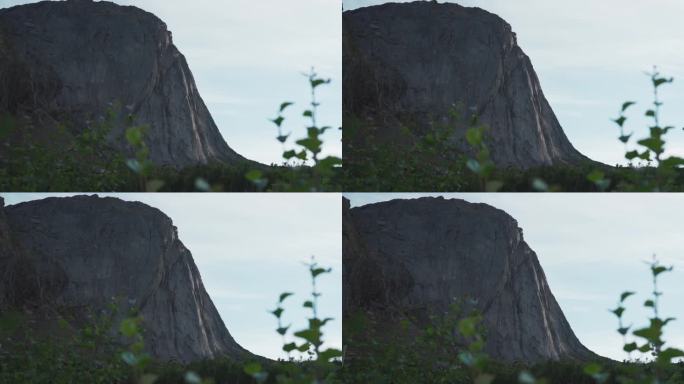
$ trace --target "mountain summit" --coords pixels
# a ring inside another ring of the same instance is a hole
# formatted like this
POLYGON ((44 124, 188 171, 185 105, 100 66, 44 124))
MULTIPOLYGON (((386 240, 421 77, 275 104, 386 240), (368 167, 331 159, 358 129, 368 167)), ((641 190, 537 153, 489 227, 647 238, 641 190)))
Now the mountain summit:
POLYGON ((409 3, 390 3, 348 11, 343 13, 343 109, 345 116, 362 120, 367 127, 354 138, 347 138, 345 145, 366 146, 371 135, 379 142, 395 142, 401 133, 401 127, 407 128, 414 137, 424 136, 433 124, 452 124, 456 129, 453 137, 460 153, 470 153, 464 138, 468 120, 475 114, 488 128, 486 141, 493 160, 498 166, 524 168, 561 164, 576 164, 588 159, 578 152, 568 140, 544 95, 530 60, 519 46, 510 25, 498 16, 477 8, 468 8, 455 4, 421 1, 409 3), (455 110, 459 111, 462 121, 454 123, 450 113, 455 110))
POLYGON ((233 339, 203 285, 201 277, 190 252, 181 242, 170 218, 157 209, 138 202, 126 202, 118 199, 93 196, 78 196, 66 198, 50 198, 3 207, 0 200, 0 290, 0 312, 9 309, 18 309, 28 313, 61 313, 69 316, 76 323, 107 309, 114 298, 118 298, 118 314, 114 324, 132 308, 136 309, 143 319, 145 345, 151 355, 160 359, 184 362, 225 356, 237 359, 251 355, 233 339))
POLYGON ((381 322, 380 333, 393 324, 405 319, 422 330, 430 316, 444 314, 455 300, 472 300, 477 310, 482 314, 486 337, 485 351, 493 358, 508 362, 533 362, 553 360, 585 361, 597 357, 577 339, 550 289, 536 255, 524 240, 522 232, 513 218, 504 212, 484 204, 472 204, 462 200, 437 198, 422 198, 413 200, 396 200, 349 209, 349 200, 343 202, 343 306, 346 317, 360 312, 381 322))
POLYGON ((145 137, 152 163, 178 168, 214 162, 231 163, 246 161, 226 144, 199 93, 185 58, 173 44, 172 36, 165 23, 152 14, 132 6, 121 6, 106 1, 69 0, 65 1, 48 1, 0 9, 0 113, 10 113, 18 118, 21 129, 38 132, 64 125, 73 133, 81 132, 103 118, 110 108, 119 115, 109 138, 114 147, 123 152, 129 151, 123 129, 130 124, 148 126, 145 137), (133 116, 132 123, 127 121, 128 115, 133 116))

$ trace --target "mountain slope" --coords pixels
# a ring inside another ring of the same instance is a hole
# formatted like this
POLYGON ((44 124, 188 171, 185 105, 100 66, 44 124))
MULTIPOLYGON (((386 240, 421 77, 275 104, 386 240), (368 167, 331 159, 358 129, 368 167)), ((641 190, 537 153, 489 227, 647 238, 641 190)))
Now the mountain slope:
POLYGON ((130 151, 124 135, 128 115, 133 115, 133 125, 147 125, 146 141, 150 151, 150 160, 159 165, 168 165, 176 168, 213 162, 235 163, 246 161, 226 144, 199 93, 185 58, 174 45, 166 24, 152 14, 131 6, 119 6, 107 1, 69 0, 65 1, 45 1, 0 10, 0 78, 0 115, 8 112, 18 117, 20 126, 36 135, 64 123, 73 134, 88 129, 103 119, 108 109, 113 109, 118 115, 109 138, 112 144, 120 151, 130 151))
MULTIPOLYGON (((448 124, 456 128, 452 138, 457 145, 459 153, 470 153, 463 137, 470 117, 475 114, 488 128, 486 142, 496 165, 526 168, 556 164, 576 164, 588 159, 578 152, 568 140, 543 93, 537 76, 529 59, 518 45, 510 25, 497 16, 478 8, 467 8, 456 4, 421 1, 401 4, 390 3, 348 11, 343 13, 343 108, 345 116, 361 119, 367 127, 354 138, 347 137, 344 145, 363 146, 370 140, 395 143, 405 126, 416 138, 425 135, 434 124, 448 124), (453 110, 458 110, 462 118, 455 121, 450 117, 453 110)), ((453 159, 455 154, 444 154, 445 159, 453 159)))
POLYGON ((0 250, 11 249, 12 254, 0 256, 0 270, 4 271, 0 294, 0 305, 31 311, 35 309, 50 308, 78 319, 86 319, 89 313, 98 313, 108 307, 114 297, 119 299, 119 319, 136 307, 143 319, 146 348, 155 358, 185 362, 222 356, 237 358, 250 355, 230 335, 203 285, 201 277, 190 252, 180 240, 171 219, 158 210, 141 203, 94 196, 77 196, 66 198, 49 198, 6 207, 0 211, 0 250))
POLYGON ((473 204, 460 200, 445 200, 441 198, 422 198, 413 200, 396 200, 349 209, 348 200, 343 209, 344 273, 343 278, 344 312, 347 317, 362 311, 386 324, 409 318, 414 325, 423 328, 428 317, 446 312, 454 300, 474 299, 476 308, 483 314, 487 338, 485 350, 490 356, 503 361, 587 360, 596 356, 581 344, 571 329, 550 289, 536 255, 525 242, 516 221, 504 212, 484 204, 473 204))

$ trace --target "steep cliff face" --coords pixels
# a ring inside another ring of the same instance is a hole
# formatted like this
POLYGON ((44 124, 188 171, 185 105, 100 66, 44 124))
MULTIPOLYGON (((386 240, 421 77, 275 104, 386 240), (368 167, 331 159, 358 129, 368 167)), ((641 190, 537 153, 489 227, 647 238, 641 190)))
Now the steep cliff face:
POLYGON ((554 164, 573 164, 586 160, 569 142, 545 97, 530 60, 518 45, 510 25, 497 16, 477 8, 466 8, 456 4, 421 1, 412 3, 388 4, 357 9, 343 13, 343 104, 345 116, 355 116, 364 120, 370 126, 352 143, 348 137, 346 144, 364 145, 370 135, 381 141, 394 141, 399 136, 401 124, 408 127, 415 136, 422 136, 432 124, 449 123, 457 129, 452 138, 460 152, 469 152, 463 137, 470 117, 474 114, 489 127, 487 142, 493 159, 498 165, 525 168, 554 164), (451 122, 450 113, 454 106, 460 106, 461 119, 451 122))
POLYGON ((516 221, 505 212, 483 204, 473 204, 460 200, 445 200, 441 198, 423 198, 414 200, 397 200, 350 209, 345 207, 343 229, 345 270, 343 280, 345 315, 361 311, 382 318, 408 317, 415 322, 446 311, 454 299, 475 299, 477 309, 483 314, 487 337, 486 351, 494 358, 505 361, 588 360, 596 356, 581 344, 574 334, 549 288, 543 271, 535 254, 525 242, 516 221))
POLYGON ((129 151, 124 135, 128 115, 135 116, 131 124, 148 126, 146 141, 150 149, 150 158, 155 164, 180 167, 211 162, 236 162, 245 160, 228 146, 219 132, 198 91, 185 58, 173 44, 171 34, 164 23, 154 15, 131 6, 119 6, 107 1, 68 0, 64 1, 47 1, 0 10, 0 113, 9 112, 17 116, 22 127, 33 127, 37 131, 53 128, 62 122, 75 132, 87 129, 101 119, 111 107, 120 104, 110 140, 121 151, 129 151))
POLYGON ((68 198, 50 198, 6 207, 1 214, 7 217, 4 224, 0 215, 0 247, 9 236, 22 252, 13 254, 11 258, 0 258, 5 274, 12 277, 12 287, 18 287, 5 295, 12 306, 23 308, 53 307, 76 317, 84 317, 87 310, 96 313, 108 307, 113 297, 120 298, 120 316, 124 316, 131 307, 137 307, 144 320, 146 347, 153 356, 166 360, 188 361, 225 355, 236 358, 249 355, 230 335, 205 289, 191 254, 179 239, 171 220, 160 211, 140 203, 93 196, 79 196, 68 198))
POLYGON ((11 279, 12 275, 12 268, 10 266, 13 260, 17 260, 17 250, 10 234, 10 230, 4 210, 4 199, 0 196, 0 282, 0 312, 4 309, 11 305, 12 289, 12 283, 11 279))

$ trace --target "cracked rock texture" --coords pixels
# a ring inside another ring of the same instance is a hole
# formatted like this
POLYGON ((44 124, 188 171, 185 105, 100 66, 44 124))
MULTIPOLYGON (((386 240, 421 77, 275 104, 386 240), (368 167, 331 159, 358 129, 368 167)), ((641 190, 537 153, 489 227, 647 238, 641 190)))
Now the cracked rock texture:
POLYGON ((418 327, 432 315, 446 312, 454 300, 474 299, 478 310, 483 314, 487 338, 485 350, 492 357, 503 361, 586 360, 597 357, 580 343, 564 316, 550 289, 536 255, 526 243, 516 221, 505 212, 484 204, 472 204, 462 200, 437 198, 422 198, 413 200, 396 200, 349 209, 349 202, 345 200, 343 210, 344 312, 347 317, 360 311, 387 324, 406 317, 418 327))
POLYGON ((50 198, 13 205, 0 209, 0 269, 4 274, 0 305, 25 308, 51 307, 79 318, 86 318, 88 312, 98 313, 108 307, 114 297, 119 298, 119 317, 124 316, 131 307, 136 307, 143 318, 145 344, 149 352, 158 359, 186 362, 206 358, 251 356, 230 335, 203 285, 201 277, 190 252, 180 240, 171 219, 158 210, 141 203, 94 196, 77 196, 68 198, 50 198))
POLYGON ((475 113, 481 122, 488 126, 486 142, 496 165, 526 168, 556 164, 574 164, 587 160, 569 142, 543 93, 537 76, 529 59, 519 46, 509 24, 497 16, 478 8, 467 8, 456 4, 421 1, 401 4, 390 3, 348 11, 343 13, 343 109, 345 116, 355 116, 366 122, 364 131, 353 141, 348 137, 345 145, 365 146, 370 136, 381 142, 395 142, 402 132, 399 127, 404 124, 416 138, 424 135, 432 124, 450 124, 456 128, 452 140, 460 153, 471 152, 464 139, 468 118, 475 113), (455 121, 449 117, 453 106, 459 106, 461 118, 455 121))
POLYGON ((111 107, 118 115, 109 138, 114 147, 126 153, 131 151, 123 135, 128 115, 133 115, 133 125, 147 125, 146 142, 150 150, 150 160, 159 165, 168 165, 176 168, 213 162, 235 163, 246 160, 229 147, 221 135, 199 93, 185 58, 172 43, 172 36, 165 23, 152 14, 131 6, 121 6, 106 1, 69 0, 65 1, 45 1, 0 10, 0 113, 8 112, 19 117, 21 124, 39 131, 53 128, 63 122, 76 134, 102 120, 111 107))

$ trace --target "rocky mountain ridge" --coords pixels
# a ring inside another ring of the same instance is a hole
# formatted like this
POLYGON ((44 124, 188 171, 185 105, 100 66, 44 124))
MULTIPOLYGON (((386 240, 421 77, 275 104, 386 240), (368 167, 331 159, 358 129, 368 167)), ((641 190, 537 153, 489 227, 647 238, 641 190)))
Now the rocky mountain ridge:
POLYGON ((77 196, 66 198, 48 198, 0 208, 0 270, 3 278, 0 287, 0 309, 14 308, 26 311, 49 307, 76 319, 86 319, 89 313, 99 313, 107 308, 115 298, 118 302, 118 321, 133 308, 142 316, 146 349, 156 358, 184 362, 223 356, 237 359, 252 356, 232 338, 205 289, 191 253, 181 242, 170 218, 157 209, 138 202, 125 202, 118 199, 93 196, 77 196))
POLYGON ((47 130, 55 130, 62 124, 74 135, 102 123, 110 110, 115 115, 108 140, 119 152, 132 153, 125 136, 125 129, 130 126, 146 126, 145 139, 153 163, 177 168, 208 163, 234 163, 247 161, 227 145, 199 93, 185 58, 173 44, 172 35, 165 23, 152 14, 132 6, 120 6, 108 1, 69 0, 65 1, 44 1, 0 10, 0 115, 13 115, 22 131, 38 137, 47 130))
POLYGON ((493 160, 500 167, 528 168, 541 166, 577 164, 589 160, 577 151, 570 143, 542 91, 540 83, 529 58, 520 47, 510 25, 500 17, 478 8, 468 8, 452 3, 418 1, 409 3, 389 3, 343 12, 343 116, 361 121, 363 125, 356 137, 345 137, 345 145, 360 147, 376 142, 383 143, 400 141, 406 128, 414 138, 422 137, 437 125, 446 125, 454 128, 451 140, 459 153, 442 155, 452 161, 459 154, 473 154, 463 137, 473 115, 487 126, 486 141, 493 160), (461 117, 454 119, 452 112, 456 112, 461 117))
POLYGON ((345 317, 361 312, 382 322, 380 333, 390 324, 406 319, 419 328, 425 327, 430 316, 444 314, 454 302, 461 300, 474 301, 475 308, 483 315, 486 338, 485 351, 495 359, 508 362, 535 362, 549 360, 564 360, 585 361, 596 357, 576 337, 551 291, 536 255, 526 243, 516 221, 505 212, 484 204, 472 204, 459 199, 426 198, 410 200, 395 200, 353 208, 349 208, 349 201, 345 199, 343 210, 343 305, 345 317))

